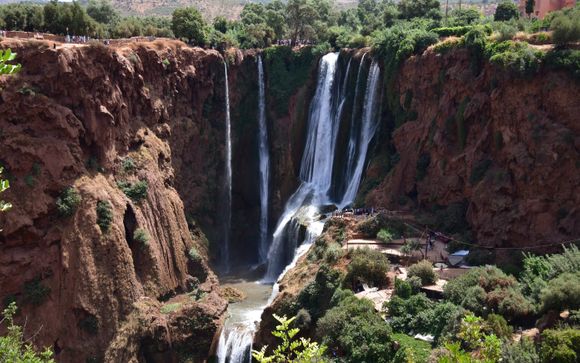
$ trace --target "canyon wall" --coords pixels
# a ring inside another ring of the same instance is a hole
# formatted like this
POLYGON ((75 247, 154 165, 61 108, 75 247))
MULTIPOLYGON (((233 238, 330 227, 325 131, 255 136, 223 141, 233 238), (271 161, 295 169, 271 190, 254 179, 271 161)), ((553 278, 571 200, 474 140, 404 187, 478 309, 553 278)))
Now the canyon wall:
POLYGON ((36 345, 53 347, 58 362, 140 361, 155 362, 177 361, 185 356, 204 361, 214 337, 222 324, 227 303, 220 295, 217 276, 208 268, 208 241, 194 221, 210 226, 216 225, 219 181, 223 164, 222 154, 224 122, 220 111, 223 94, 217 93, 223 62, 220 53, 182 47, 179 42, 138 45, 114 50, 99 46, 49 48, 44 43, 2 43, 17 52, 24 71, 2 81, 0 154, 12 187, 1 197, 13 203, 14 208, 0 217, 0 297, 4 303, 15 300, 20 308, 19 321, 26 322, 26 336, 34 335, 36 345), (67 187, 73 187, 81 197, 80 205, 68 216, 57 208, 57 199, 67 187), (147 182, 145 191, 131 188, 147 182))
POLYGON ((367 172, 366 182, 369 193, 364 190, 367 205, 384 206, 397 210, 419 208, 431 212, 440 228, 462 232, 464 242, 476 242, 485 247, 512 247, 548 245, 580 236, 580 195, 577 190, 580 183, 580 105, 578 101, 580 82, 571 72, 545 69, 535 74, 523 74, 487 63, 479 66, 464 48, 441 55, 428 50, 423 55, 410 58, 398 70, 392 87, 385 86, 386 92, 397 98, 398 107, 385 110, 379 149, 367 172))

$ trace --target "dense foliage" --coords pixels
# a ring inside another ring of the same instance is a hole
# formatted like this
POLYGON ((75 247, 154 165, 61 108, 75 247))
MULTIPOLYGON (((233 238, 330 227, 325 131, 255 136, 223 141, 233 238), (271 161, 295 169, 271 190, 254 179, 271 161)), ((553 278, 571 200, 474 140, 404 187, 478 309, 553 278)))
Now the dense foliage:
POLYGON ((349 252, 351 259, 346 275, 345 280, 350 286, 354 287, 358 284, 368 284, 371 286, 383 287, 388 283, 387 273, 389 269, 389 262, 385 255, 378 251, 365 248, 361 248, 349 252))
POLYGON ((15 324, 14 319, 17 309, 16 305, 13 301, 3 312, 3 319, 0 321, 5 324, 7 333, 5 336, 0 336, 0 362, 29 363, 54 363, 52 352, 48 348, 39 353, 35 349, 24 337, 23 331, 21 327, 15 324))

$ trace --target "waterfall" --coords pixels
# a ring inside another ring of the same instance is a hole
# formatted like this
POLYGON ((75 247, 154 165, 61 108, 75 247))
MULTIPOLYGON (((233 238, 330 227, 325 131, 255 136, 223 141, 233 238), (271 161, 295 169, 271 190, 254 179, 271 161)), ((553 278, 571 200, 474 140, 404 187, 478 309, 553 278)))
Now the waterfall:
POLYGON ((269 150, 268 133, 266 121, 265 100, 265 89, 263 65, 261 56, 258 56, 258 70, 259 92, 259 112, 258 116, 259 120, 259 155, 260 189, 260 224, 259 228, 260 234, 260 238, 259 253, 261 262, 265 261, 267 257, 268 241, 268 220, 269 192, 269 150))
POLYGON ((330 188, 332 180, 332 172, 336 142, 339 126, 339 122, 334 122, 337 114, 337 99, 333 95, 333 87, 335 83, 335 77, 338 53, 329 53, 321 59, 320 68, 316 91, 310 109, 308 124, 306 145, 301 163, 300 177, 302 182, 312 185, 320 204, 327 202, 327 193, 330 188))
POLYGON ((253 340, 253 336, 255 331, 255 325, 246 326, 245 323, 227 330, 224 328, 219 339, 218 346, 216 354, 218 363, 251 363, 251 352, 253 340))
MULTIPOLYGON (((301 183, 297 190, 288 200, 274 232, 268 255, 268 266, 263 282, 276 282, 279 275, 294 256, 298 240, 293 240, 299 211, 306 205, 317 209, 328 204, 334 204, 340 207, 350 204, 356 196, 360 183, 369 145, 378 127, 377 96, 380 82, 380 69, 377 62, 373 61, 368 73, 363 103, 363 111, 360 119, 356 118, 354 108, 349 133, 349 146, 347 151, 346 166, 334 165, 337 142, 343 109, 347 98, 352 95, 347 86, 350 69, 350 61, 341 85, 337 69, 338 53, 329 53, 320 60, 316 91, 311 103, 307 129, 307 137, 301 164, 300 175, 301 183), (329 193, 333 182, 333 172, 334 168, 347 169, 337 174, 345 177, 346 187, 342 194, 333 198, 329 193), (295 251, 289 254, 289 250, 295 251)), ((358 89, 361 81, 364 58, 364 54, 357 73, 354 104, 358 95, 358 89)))
MULTIPOLYGON (((373 61, 370 67, 364 99, 364 103, 360 128, 358 135, 358 140, 352 143, 349 140, 349 153, 347 161, 348 168, 345 180, 347 187, 341 202, 339 204, 340 209, 352 203, 356 197, 359 187, 366 158, 369 145, 374 136, 378 126, 379 117, 378 117, 376 97, 379 89, 380 69, 376 61, 373 61), (357 146, 352 148, 354 152, 350 152, 350 148, 351 144, 357 146)), ((351 141, 356 137, 351 130, 351 141)))
POLYGON ((347 152, 346 161, 347 159, 345 170, 344 180, 348 180, 350 175, 352 175, 353 168, 353 164, 351 161, 355 159, 356 146, 357 142, 357 130, 358 130, 356 121, 358 100, 359 96, 359 92, 361 80, 361 76, 364 65, 364 60, 367 54, 368 53, 364 53, 361 59, 357 73, 357 76, 355 86, 355 90, 352 109, 349 137, 349 142, 347 152))
POLYGON ((232 198, 232 153, 231 130, 230 109, 229 94, 228 73, 227 64, 224 59, 225 91, 224 89, 225 94, 226 136, 226 168, 225 172, 226 194, 226 206, 227 210, 225 218, 224 229, 224 236, 222 256, 222 267, 226 273, 229 271, 229 249, 231 228, 232 198))

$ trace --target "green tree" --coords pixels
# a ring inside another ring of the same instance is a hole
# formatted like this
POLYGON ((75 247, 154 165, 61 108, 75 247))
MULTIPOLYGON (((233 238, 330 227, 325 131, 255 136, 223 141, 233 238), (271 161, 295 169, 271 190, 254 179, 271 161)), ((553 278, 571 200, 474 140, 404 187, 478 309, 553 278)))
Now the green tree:
POLYGON ((227 32, 228 28, 228 22, 226 18, 222 16, 217 16, 219 17, 214 18, 213 25, 214 29, 221 32, 225 34, 227 32))
POLYGON ((517 7, 514 2, 510 1, 511 0, 507 0, 502 2, 497 6, 496 11, 494 15, 494 21, 507 21, 511 19, 515 19, 519 18, 519 12, 517 7))
POLYGON ((287 6, 287 21, 289 28, 290 34, 293 44, 298 40, 303 40, 312 39, 315 35, 313 26, 318 16, 317 12, 311 1, 307 0, 289 0, 287 6))
POLYGON ((400 13, 400 17, 404 19, 420 18, 421 17, 437 19, 441 19, 440 4, 438 0, 401 0, 398 5, 400 13))
POLYGON ((115 9, 109 0, 89 0, 87 7, 87 14, 96 21, 100 23, 106 24, 110 24, 116 22, 119 18, 119 13, 115 9))
POLYGON ((3 312, 3 318, 0 323, 4 322, 7 328, 7 336, 0 336, 0 362, 27 363, 54 363, 52 356, 52 352, 47 348, 40 353, 37 353, 35 349, 31 344, 24 340, 22 328, 14 323, 14 316, 17 310, 16 304, 13 301, 3 312))
POLYGON ((422 246, 420 240, 415 238, 411 238, 406 240, 402 247, 400 248, 400 252, 408 256, 412 255, 414 251, 420 251, 423 256, 422 246))
POLYGON ((252 350, 253 357, 260 363, 296 363, 319 362, 327 362, 328 360, 323 357, 326 347, 303 337, 296 339, 297 335, 301 329, 289 327, 297 317, 288 318, 285 316, 280 317, 275 314, 273 316, 280 324, 276 326, 276 330, 271 333, 282 341, 274 350, 271 356, 266 355, 267 346, 262 347, 261 351, 252 350))
POLYGON ((207 26, 200 12, 194 7, 186 7, 184 8, 179 8, 174 11, 172 17, 172 28, 173 32, 177 38, 184 38, 198 45, 203 45, 208 41, 207 26))

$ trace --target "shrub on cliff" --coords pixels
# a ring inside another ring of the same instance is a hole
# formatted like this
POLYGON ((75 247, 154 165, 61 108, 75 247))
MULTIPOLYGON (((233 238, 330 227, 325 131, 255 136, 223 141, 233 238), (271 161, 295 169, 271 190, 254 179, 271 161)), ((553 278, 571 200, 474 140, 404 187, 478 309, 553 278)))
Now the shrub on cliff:
POLYGON ((112 208, 110 202, 106 201, 98 201, 96 206, 97 222, 102 232, 106 233, 109 229, 113 218, 112 208))
POLYGON ((366 283, 373 286, 382 287, 386 286, 388 282, 387 273, 389 270, 389 262, 386 256, 378 251, 365 248, 350 251, 349 253, 351 260, 350 264, 348 266, 345 281, 349 286, 354 287, 359 283, 366 283))
POLYGON ((408 276, 411 277, 416 276, 420 278, 423 286, 435 284, 437 280, 437 276, 433 269, 433 266, 431 262, 427 260, 424 260, 410 266, 408 270, 408 276))
POLYGON ((384 363, 390 362, 394 354, 392 347, 391 329, 375 311, 371 301, 350 296, 343 300, 335 307, 329 310, 317 323, 317 334, 333 353, 339 355, 342 362, 351 363, 365 362, 384 363))
POLYGON ((134 240, 142 244, 143 246, 147 246, 149 243, 150 237, 146 230, 142 229, 143 228, 140 228, 136 229, 133 236, 134 240))
POLYGON ((13 301, 2 313, 3 317, 2 321, 6 326, 7 335, 3 336, 0 336, 0 362, 7 362, 30 363, 52 363, 56 362, 52 358, 53 354, 49 348, 45 348, 42 352, 38 353, 33 345, 29 341, 24 339, 22 328, 14 323, 14 316, 17 310, 16 304, 13 301))
POLYGON ((146 180, 141 180, 137 182, 133 183, 125 181, 121 181, 117 182, 117 186, 124 192, 124 194, 135 202, 138 202, 143 199, 147 196, 148 184, 146 180))
POLYGON ((73 187, 67 187, 56 200, 56 204, 58 212, 62 217, 68 217, 73 215, 81 201, 81 197, 77 190, 73 187))
POLYGON ((331 300, 335 292, 340 286, 342 277, 340 273, 326 265, 322 265, 316 274, 314 281, 310 282, 298 295, 297 301, 300 306, 308 310, 314 322, 315 322, 333 305, 331 300))

